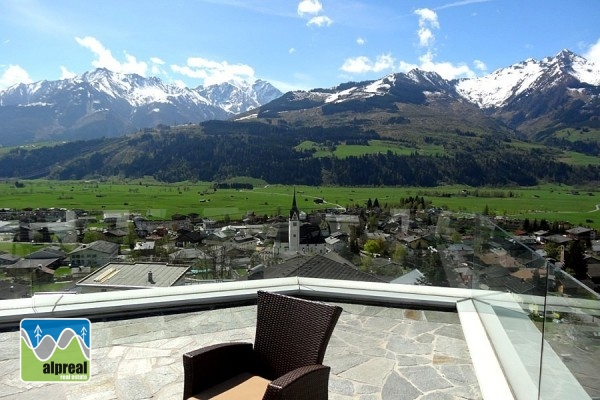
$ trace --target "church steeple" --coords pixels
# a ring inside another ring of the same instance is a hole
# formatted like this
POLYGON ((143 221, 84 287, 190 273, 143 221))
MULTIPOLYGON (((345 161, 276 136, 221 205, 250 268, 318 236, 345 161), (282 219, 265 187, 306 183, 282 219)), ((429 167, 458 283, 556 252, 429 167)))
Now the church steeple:
POLYGON ((297 218, 295 219, 299 218, 299 214, 300 214, 299 210, 297 206, 296 197, 296 193, 295 188, 294 186, 293 198, 292 207, 290 210, 290 219, 297 218), (294 216, 295 214, 295 218, 294 216))
POLYGON ((288 223, 288 239, 289 251, 294 252, 298 252, 300 249, 300 229, 299 212, 296 201, 296 192, 294 186, 294 191, 292 207, 290 210, 290 215, 288 223))

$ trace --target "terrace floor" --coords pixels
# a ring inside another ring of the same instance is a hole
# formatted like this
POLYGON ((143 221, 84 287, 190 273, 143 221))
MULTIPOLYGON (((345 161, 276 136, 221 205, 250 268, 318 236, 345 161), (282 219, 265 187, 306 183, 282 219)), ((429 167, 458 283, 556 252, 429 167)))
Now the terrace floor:
MULTIPOLYGON (((334 332, 323 363, 332 367, 329 388, 330 400, 359 399, 371 400, 382 399, 440 399, 483 399, 478 384, 458 315, 452 312, 417 310, 340 303, 344 310, 334 332)), ((0 399, 77 399, 181 399, 183 384, 182 353, 214 343, 233 341, 253 341, 256 306, 243 306, 204 311, 92 323, 92 377, 89 382, 69 384, 51 384, 23 382, 20 378, 20 345, 18 331, 0 332, 0 399)))

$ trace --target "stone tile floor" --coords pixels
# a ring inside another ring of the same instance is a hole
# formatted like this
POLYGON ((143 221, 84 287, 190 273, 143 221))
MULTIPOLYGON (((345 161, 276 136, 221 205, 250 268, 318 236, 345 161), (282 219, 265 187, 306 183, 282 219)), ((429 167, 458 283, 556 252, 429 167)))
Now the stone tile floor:
MULTIPOLYGON (((324 363, 332 367, 329 387, 331 400, 361 399, 368 400, 386 399, 401 400, 406 399, 441 400, 482 398, 457 313, 391 308, 349 304, 340 304, 344 309, 327 350, 324 363)), ((231 308, 92 323, 92 377, 89 382, 68 384, 27 383, 20 380, 20 348, 18 331, 0 332, 0 399, 86 400, 101 399, 181 399, 183 380, 182 353, 214 343, 233 341, 253 341, 256 306, 243 306, 231 308)))

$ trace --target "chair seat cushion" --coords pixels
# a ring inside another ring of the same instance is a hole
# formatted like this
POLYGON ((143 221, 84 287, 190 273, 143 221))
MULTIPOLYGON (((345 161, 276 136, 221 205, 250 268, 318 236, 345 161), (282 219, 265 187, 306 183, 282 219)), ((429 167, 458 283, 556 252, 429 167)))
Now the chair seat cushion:
POLYGON ((262 399, 270 382, 272 382, 259 376, 247 373, 243 373, 208 389, 189 398, 195 400, 206 400, 210 399, 221 400, 245 400, 262 399))

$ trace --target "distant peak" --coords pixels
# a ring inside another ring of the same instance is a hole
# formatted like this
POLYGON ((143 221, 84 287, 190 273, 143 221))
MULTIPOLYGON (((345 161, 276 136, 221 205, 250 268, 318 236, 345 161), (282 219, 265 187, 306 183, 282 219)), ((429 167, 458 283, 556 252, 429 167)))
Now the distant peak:
POLYGON ((571 57, 576 56, 576 54, 568 49, 562 49, 557 55, 557 57, 571 57))

